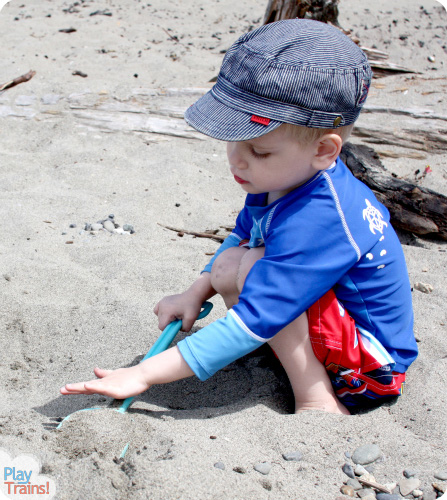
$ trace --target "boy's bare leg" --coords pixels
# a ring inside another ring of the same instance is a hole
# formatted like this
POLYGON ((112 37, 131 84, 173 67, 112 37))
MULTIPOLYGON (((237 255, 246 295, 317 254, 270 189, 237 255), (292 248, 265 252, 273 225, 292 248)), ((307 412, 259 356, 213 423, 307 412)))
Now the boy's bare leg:
MULTIPOLYGON (((306 313, 304 313, 278 333, 269 343, 274 350, 286 372, 291 384, 295 399, 295 412, 317 409, 333 413, 350 414, 346 408, 335 395, 329 377, 325 368, 315 356, 309 336, 308 322, 306 313)), ((211 282, 217 293, 221 294, 226 305, 229 309, 236 304, 246 278, 253 265, 264 255, 264 248, 247 249, 243 248, 232 248, 225 251, 216 259, 211 272, 211 282)))

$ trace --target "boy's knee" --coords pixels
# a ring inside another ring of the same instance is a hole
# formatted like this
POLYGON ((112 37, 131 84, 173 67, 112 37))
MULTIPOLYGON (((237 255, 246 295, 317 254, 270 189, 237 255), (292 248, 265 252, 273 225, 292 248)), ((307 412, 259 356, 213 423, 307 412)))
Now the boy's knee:
POLYGON ((211 284, 215 291, 221 295, 229 292, 233 294, 236 289, 236 283, 240 265, 242 259, 247 250, 246 248, 234 247, 222 252, 216 259, 213 264, 211 271, 211 284))
POLYGON ((237 287, 239 292, 241 292, 246 279, 250 271, 254 264, 264 256, 265 252, 265 247, 256 247, 258 248, 253 248, 247 251, 240 261, 237 278, 237 287))

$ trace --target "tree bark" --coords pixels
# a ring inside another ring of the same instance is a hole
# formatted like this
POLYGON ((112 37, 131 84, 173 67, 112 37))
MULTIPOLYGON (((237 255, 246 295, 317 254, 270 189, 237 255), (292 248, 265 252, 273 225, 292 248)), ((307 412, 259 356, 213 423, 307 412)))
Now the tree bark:
POLYGON ((333 24, 338 27, 338 0, 269 0, 264 19, 264 24, 286 19, 301 18, 307 18, 333 24))
POLYGON ((352 172, 354 176, 370 187, 379 201, 383 203, 390 211, 391 221, 394 227, 422 236, 429 236, 447 240, 447 197, 431 190, 394 177, 388 174, 373 149, 363 145, 354 145, 348 142, 343 148, 340 157, 352 172))

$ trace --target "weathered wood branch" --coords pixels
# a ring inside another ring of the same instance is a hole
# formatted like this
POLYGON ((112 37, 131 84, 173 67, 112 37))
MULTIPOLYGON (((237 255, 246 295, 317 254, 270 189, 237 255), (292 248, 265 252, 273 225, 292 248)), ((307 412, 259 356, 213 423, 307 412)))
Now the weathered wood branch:
POLYGON ((29 72, 14 79, 8 82, 1 85, 0 86, 0 92, 1 92, 8 89, 25 82, 29 81, 36 73, 35 71, 31 70, 29 72))
POLYGON ((374 151, 366 146, 348 143, 342 149, 341 158, 356 177, 370 187, 377 197, 390 211, 391 221, 394 227, 422 236, 429 236, 447 240, 447 197, 431 190, 391 176, 387 172, 374 151))
POLYGON ((183 229, 175 228, 170 226, 166 226, 159 223, 157 224, 166 229, 176 232, 176 233, 181 235, 185 234, 192 235, 196 237, 213 239, 219 242, 223 242, 225 240, 226 236, 214 234, 212 233, 192 231, 183 229))

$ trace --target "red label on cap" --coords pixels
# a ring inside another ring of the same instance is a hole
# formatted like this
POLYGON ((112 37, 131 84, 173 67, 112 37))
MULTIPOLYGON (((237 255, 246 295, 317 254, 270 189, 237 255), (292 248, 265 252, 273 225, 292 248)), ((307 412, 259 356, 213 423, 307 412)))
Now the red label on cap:
POLYGON ((256 115, 252 115, 251 120, 252 121, 266 126, 269 125, 270 121, 272 121, 268 118, 262 117, 256 115))

